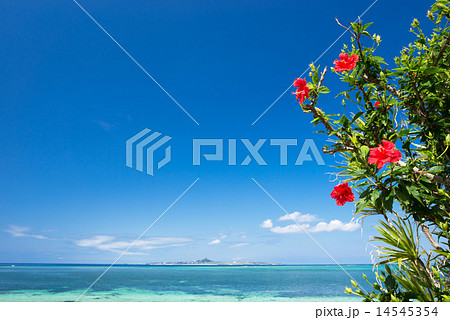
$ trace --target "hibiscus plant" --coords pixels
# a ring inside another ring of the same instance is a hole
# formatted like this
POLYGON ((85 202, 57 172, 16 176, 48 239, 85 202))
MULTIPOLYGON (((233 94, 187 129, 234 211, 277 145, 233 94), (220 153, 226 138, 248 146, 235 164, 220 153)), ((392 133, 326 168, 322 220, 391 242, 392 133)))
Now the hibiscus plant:
POLYGON ((352 37, 350 46, 345 46, 331 69, 349 87, 337 96, 342 98, 343 112, 337 115, 326 114, 320 107, 319 96, 330 92, 324 83, 327 67, 321 69, 311 64, 310 83, 303 79, 295 79, 294 86, 298 89, 294 92, 304 112, 313 114, 313 124, 323 126, 332 143, 322 149, 325 154, 343 156, 343 162, 336 166, 340 171, 337 175, 341 183, 334 187, 331 196, 340 207, 350 201, 356 203, 355 217, 362 220, 369 216, 379 216, 379 221, 375 228, 377 234, 371 241, 375 248, 373 252, 374 266, 377 282, 372 284, 373 290, 366 292, 352 281, 354 289, 347 288, 346 292, 359 295, 366 301, 450 301, 450 228, 450 46, 450 1, 438 0, 431 7, 426 16, 435 27, 430 35, 425 35, 415 18, 410 31, 416 35, 416 40, 404 48, 394 60, 393 66, 374 54, 381 42, 379 35, 369 33, 368 27, 372 24, 352 23, 346 28, 352 37))

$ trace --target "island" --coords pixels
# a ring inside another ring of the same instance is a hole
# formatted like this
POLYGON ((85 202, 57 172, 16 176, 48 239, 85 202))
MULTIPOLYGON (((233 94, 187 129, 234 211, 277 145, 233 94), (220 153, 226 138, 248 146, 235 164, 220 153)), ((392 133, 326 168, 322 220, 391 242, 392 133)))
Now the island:
POLYGON ((193 261, 164 262, 159 262, 145 263, 145 265, 164 266, 177 266, 175 265, 184 266, 192 266, 190 265, 199 266, 274 266, 279 264, 260 262, 242 261, 222 262, 214 261, 207 258, 193 261))

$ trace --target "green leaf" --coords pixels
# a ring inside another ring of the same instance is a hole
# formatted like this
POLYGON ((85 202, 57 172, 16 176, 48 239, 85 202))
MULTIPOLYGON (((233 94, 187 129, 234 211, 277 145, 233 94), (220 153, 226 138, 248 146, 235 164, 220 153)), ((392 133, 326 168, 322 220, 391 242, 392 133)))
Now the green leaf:
POLYGON ((312 82, 315 84, 318 84, 319 80, 319 72, 318 68, 317 68, 314 73, 312 78, 312 82))
POLYGON ((380 197, 380 194, 378 190, 374 190, 371 195, 371 200, 375 205, 376 200, 380 197))
POLYGON ((388 192, 383 192, 382 195, 381 199, 384 207, 386 210, 391 212, 393 208, 393 205, 395 194, 393 190, 387 195, 385 194, 388 192))
POLYGON ((404 190, 402 186, 395 188, 395 193, 401 202, 402 201, 405 205, 409 204, 410 201, 409 196, 406 191, 407 190, 404 190))
POLYGON ((359 213, 361 211, 366 207, 368 203, 368 199, 366 198, 362 199, 360 199, 357 204, 357 206, 355 214, 359 213))
POLYGON ((403 129, 399 131, 398 136, 398 137, 402 137, 409 134, 410 130, 411 129, 403 129))
POLYGON ((383 58, 378 56, 372 56, 372 58, 375 62, 380 63, 386 64, 383 58))
POLYGON ((366 174, 366 170, 364 169, 358 169, 350 172, 352 176, 362 176, 366 174))
POLYGON ((320 88, 319 86, 318 92, 321 93, 326 94, 330 92, 330 91, 327 87, 323 86, 321 86, 320 88))
POLYGON ((360 116, 364 114, 364 112, 358 112, 358 113, 354 115, 351 122, 350 121, 350 125, 360 117, 360 116))
POLYGON ((388 275, 386 278, 386 280, 384 282, 386 287, 390 292, 395 290, 397 286, 397 283, 392 275, 388 275))
POLYGON ((442 172, 445 168, 446 167, 442 166, 438 165, 433 167, 428 170, 428 173, 435 174, 442 172))
POLYGON ((409 193, 416 199, 420 202, 422 203, 422 200, 419 192, 420 190, 417 186, 413 185, 408 186, 408 184, 406 187, 409 193))
POLYGON ((369 26, 373 24, 373 22, 370 22, 362 26, 362 30, 366 30, 369 26))
POLYGON ((427 75, 439 73, 445 73, 446 71, 447 70, 435 67, 427 67, 423 72, 424 75, 427 75))
POLYGON ((342 126, 346 127, 348 126, 350 121, 349 120, 344 114, 340 119, 339 122, 342 126))
POLYGON ((370 150, 368 146, 363 146, 360 148, 360 152, 363 157, 367 157, 367 154, 368 156, 370 150))

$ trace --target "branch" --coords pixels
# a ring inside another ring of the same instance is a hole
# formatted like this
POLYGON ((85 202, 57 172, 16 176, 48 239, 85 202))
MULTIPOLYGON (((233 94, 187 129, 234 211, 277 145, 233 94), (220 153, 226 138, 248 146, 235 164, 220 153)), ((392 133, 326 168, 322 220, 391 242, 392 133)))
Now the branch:
POLYGON ((317 90, 321 87, 322 83, 324 80, 325 75, 327 71, 327 67, 325 67, 322 73, 321 72, 321 76, 317 87, 317 90))
POLYGON ((423 232, 433 247, 437 250, 444 251, 444 250, 433 238, 430 231, 429 230, 428 226, 421 224, 421 228, 423 232))
POLYGON ((341 24, 337 18, 336 16, 335 19, 338 25, 345 29, 346 30, 355 38, 356 38, 356 34, 349 28, 348 28, 341 24))
POLYGON ((332 155, 339 152, 355 151, 356 149, 353 147, 344 146, 333 149, 327 149, 323 148, 322 151, 323 153, 332 155))
MULTIPOLYGON (((395 88, 392 86, 388 84, 386 84, 386 90, 402 101, 405 100, 405 96, 404 98, 401 93, 395 88)), ((381 87, 382 85, 379 79, 374 77, 368 77, 367 75, 363 75, 364 80, 365 80, 370 83, 374 84, 381 87)))
MULTIPOLYGON (((417 173, 426 177, 432 181, 438 184, 442 184, 448 187, 450 187, 450 179, 435 175, 427 172, 416 167, 415 167, 412 169, 414 173, 417 173)), ((406 166, 406 163, 402 161, 398 161, 397 164, 401 166, 406 166)))
MULTIPOLYGON (((312 100, 311 99, 311 103, 302 105, 303 109, 306 113, 313 113, 314 120, 315 119, 319 119, 320 122, 326 127, 328 134, 334 131, 336 131, 335 130, 328 121, 323 115, 324 115, 323 111, 321 109, 314 106, 316 104, 317 96, 314 96, 312 100)), ((324 79, 324 77, 327 71, 327 67, 325 67, 322 73, 319 81, 317 87, 317 93, 321 86, 324 79)), ((337 131, 334 135, 341 140, 342 140, 343 136, 338 132, 337 131)))
POLYGON ((425 108, 425 105, 422 98, 421 97, 419 92, 417 88, 417 85, 413 82, 412 86, 414 90, 416 97, 419 102, 421 108, 420 112, 421 111, 423 115, 422 116, 427 122, 428 124, 428 115, 425 108))
MULTIPOLYGON (((315 119, 319 119, 319 120, 326 128, 328 132, 328 135, 335 130, 325 118, 323 115, 323 111, 319 108, 313 106, 312 103, 308 103, 310 104, 305 104, 304 103, 303 108, 306 113, 313 113, 314 120, 315 119)), ((342 140, 343 136, 339 132, 335 132, 334 135, 341 140, 342 140)))

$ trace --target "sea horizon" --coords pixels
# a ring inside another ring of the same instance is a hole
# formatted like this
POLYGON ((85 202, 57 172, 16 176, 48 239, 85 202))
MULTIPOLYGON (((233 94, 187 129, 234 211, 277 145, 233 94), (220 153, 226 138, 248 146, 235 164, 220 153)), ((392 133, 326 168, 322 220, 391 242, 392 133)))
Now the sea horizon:
POLYGON ((33 266, 49 266, 53 265, 62 266, 105 266, 109 267, 130 266, 193 266, 228 266, 232 267, 237 266, 256 266, 254 267, 263 266, 267 267, 274 266, 340 266, 373 266, 373 264, 367 263, 340 263, 339 265, 331 263, 305 263, 295 264, 281 263, 253 264, 233 264, 224 262, 222 265, 221 263, 215 264, 172 264, 169 262, 160 262, 138 263, 118 263, 113 265, 105 263, 57 263, 47 262, 43 263, 27 262, 1 262, 0 266, 24 266, 28 265, 33 266))

